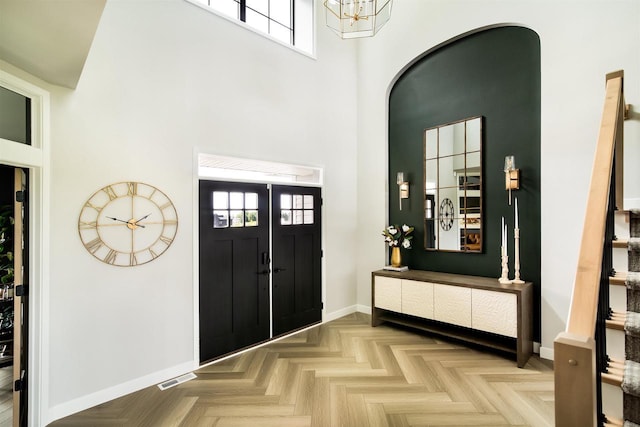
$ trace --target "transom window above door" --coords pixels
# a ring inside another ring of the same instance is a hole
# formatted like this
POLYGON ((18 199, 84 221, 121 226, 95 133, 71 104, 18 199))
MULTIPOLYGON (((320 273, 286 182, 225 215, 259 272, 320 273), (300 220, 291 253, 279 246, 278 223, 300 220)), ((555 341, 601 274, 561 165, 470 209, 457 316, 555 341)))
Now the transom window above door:
POLYGON ((214 191, 212 196, 213 198, 213 228, 227 228, 258 227, 258 194, 250 192, 236 192, 214 191))

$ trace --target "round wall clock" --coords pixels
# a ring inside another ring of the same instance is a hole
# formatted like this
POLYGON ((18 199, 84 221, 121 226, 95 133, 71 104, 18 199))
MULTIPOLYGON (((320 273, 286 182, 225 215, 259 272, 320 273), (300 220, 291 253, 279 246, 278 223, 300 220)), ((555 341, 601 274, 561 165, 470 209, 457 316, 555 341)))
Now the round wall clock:
POLYGON ((453 224, 454 208, 453 202, 448 198, 444 198, 440 205, 439 212, 440 220, 439 220, 441 228, 446 231, 450 230, 453 224))
POLYGON ((153 186, 139 182, 119 182, 104 187, 94 193, 83 206, 78 221, 78 228, 81 241, 89 253, 102 262, 117 266, 137 266, 154 260, 167 250, 176 236, 178 224, 177 212, 171 200, 161 191, 153 186))

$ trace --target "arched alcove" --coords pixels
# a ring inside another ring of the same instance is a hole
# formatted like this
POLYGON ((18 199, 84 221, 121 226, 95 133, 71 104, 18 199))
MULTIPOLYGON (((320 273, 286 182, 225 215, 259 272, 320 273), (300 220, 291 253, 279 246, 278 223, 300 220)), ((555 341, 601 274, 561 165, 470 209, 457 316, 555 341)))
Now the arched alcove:
POLYGON ((405 223, 416 227, 413 249, 404 251, 403 260, 410 268, 491 277, 500 277, 501 217, 507 221, 509 230, 510 274, 513 278, 513 249, 514 205, 509 205, 508 194, 505 190, 504 159, 506 155, 514 155, 521 174, 520 190, 513 192, 519 203, 521 277, 534 283, 534 339, 540 340, 540 261, 541 257, 540 184, 540 43, 538 35, 532 30, 516 26, 497 26, 464 35, 427 52, 407 67, 396 80, 389 94, 389 222, 393 224, 405 223), (483 138, 482 157, 482 189, 483 245, 480 253, 429 251, 424 249, 425 230, 424 217, 425 182, 424 177, 424 130, 433 127, 482 115, 483 138), (399 170, 409 175, 411 198, 399 208, 396 175, 399 170))

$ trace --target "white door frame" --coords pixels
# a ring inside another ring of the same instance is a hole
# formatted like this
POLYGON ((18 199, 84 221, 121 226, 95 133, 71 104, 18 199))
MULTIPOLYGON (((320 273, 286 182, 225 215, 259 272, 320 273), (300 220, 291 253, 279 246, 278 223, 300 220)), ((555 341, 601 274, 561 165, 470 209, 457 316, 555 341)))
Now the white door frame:
POLYGON ((29 234, 29 282, 28 357, 27 365, 28 379, 28 426, 48 425, 49 390, 49 271, 50 203, 49 199, 50 189, 49 165, 50 96, 48 91, 8 73, 0 70, 0 86, 27 97, 31 99, 31 127, 32 145, 27 145, 0 138, 0 164, 29 169, 29 216, 28 220, 29 234))

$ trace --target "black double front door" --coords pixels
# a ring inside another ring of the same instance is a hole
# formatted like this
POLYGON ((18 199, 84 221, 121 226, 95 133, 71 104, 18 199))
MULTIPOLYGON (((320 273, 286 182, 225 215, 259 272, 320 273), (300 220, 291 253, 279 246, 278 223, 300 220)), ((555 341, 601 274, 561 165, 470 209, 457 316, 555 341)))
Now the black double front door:
POLYGON ((321 321, 321 268, 320 189, 294 186, 272 186, 271 191, 266 184, 235 183, 212 181, 200 181, 199 200, 199 286, 200 362, 204 363, 224 355, 317 322, 321 321), (272 250, 270 250, 270 231, 272 235, 272 250))

